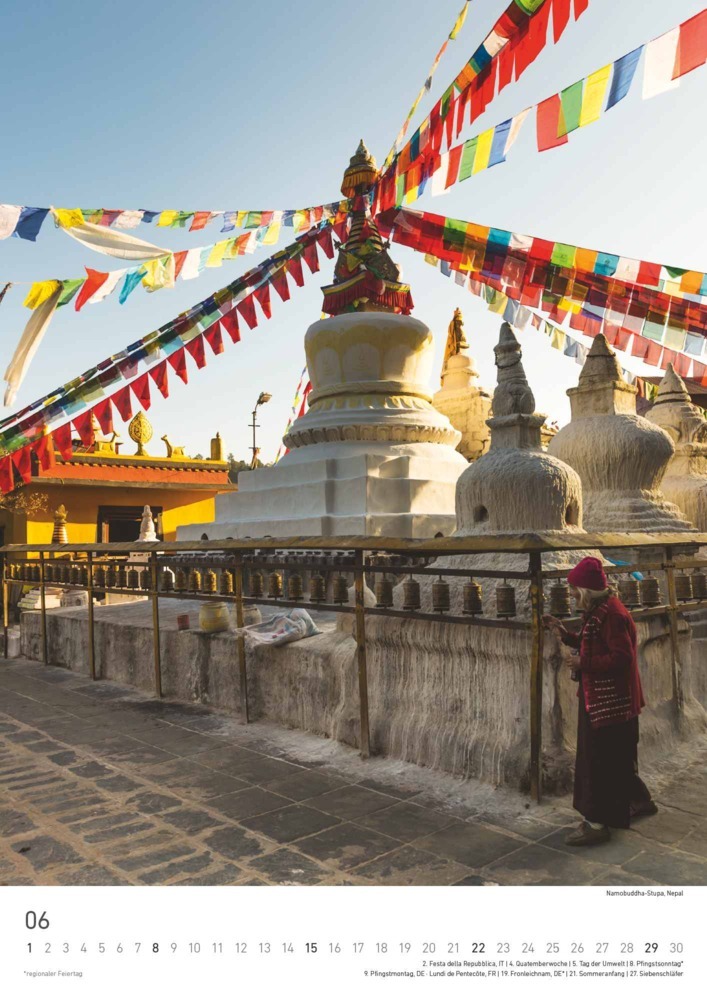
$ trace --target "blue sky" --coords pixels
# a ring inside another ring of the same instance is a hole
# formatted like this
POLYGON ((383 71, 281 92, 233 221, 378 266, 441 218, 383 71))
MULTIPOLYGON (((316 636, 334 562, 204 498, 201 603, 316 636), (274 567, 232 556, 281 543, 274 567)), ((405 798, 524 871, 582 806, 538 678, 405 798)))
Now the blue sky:
MULTIPOLYGON (((461 5, 461 0, 360 0, 355 4, 316 0, 247 3, 210 0, 121 8, 101 0, 44 0, 29 4, 6 0, 3 11, 0 203, 163 209, 296 208, 338 198, 341 175, 361 136, 382 161, 461 5)), ((533 123, 529 118, 508 162, 472 178, 442 198, 424 197, 416 207, 540 237, 707 271, 707 207, 703 193, 707 137, 703 122, 707 67, 687 76, 679 89, 642 103, 638 76, 631 96, 592 126, 573 134, 567 146, 538 155, 533 123)), ((275 301, 273 318, 192 376, 188 388, 173 378, 170 399, 155 401, 149 415, 155 429, 154 452, 163 433, 192 452, 207 452, 209 437, 219 429, 229 450, 247 456, 249 413, 261 388, 274 396, 261 413, 263 459, 274 458, 304 360, 302 341, 307 326, 321 315, 321 285, 329 281, 329 264, 285 305, 275 301)), ((153 329, 231 280, 265 254, 261 252, 149 296, 140 288, 120 307, 116 296, 77 315, 71 306, 58 312, 17 399, 19 408, 153 329)), ((550 44, 519 82, 507 88, 473 129, 479 131, 542 99, 700 11, 701 0, 591 0, 589 9, 556 46, 550 44)), ((434 329, 439 360, 452 309, 461 306, 482 382, 492 388, 498 321, 474 297, 434 271, 411 251, 396 248, 395 254, 412 286, 418 316, 434 329)), ((0 279, 19 281, 82 275, 84 264, 101 270, 117 266, 45 224, 36 244, 14 239, 0 241, 0 279)), ((564 390, 575 384, 579 369, 531 329, 523 335, 524 361, 540 410, 563 423, 570 414, 564 390)), ((458 41, 450 46, 436 77, 432 100, 450 83, 506 4, 506 0, 475 0, 458 41)), ((20 287, 11 290, 0 309, 0 365, 4 370, 28 316, 20 287)), ((177 250, 219 240, 216 224, 199 233, 142 226, 134 234, 177 250)))

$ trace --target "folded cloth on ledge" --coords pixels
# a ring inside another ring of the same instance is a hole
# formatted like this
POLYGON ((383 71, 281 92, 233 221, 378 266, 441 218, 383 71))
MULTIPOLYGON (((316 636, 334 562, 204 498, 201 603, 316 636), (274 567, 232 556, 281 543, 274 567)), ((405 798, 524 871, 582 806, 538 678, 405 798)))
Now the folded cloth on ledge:
POLYGON ((269 645, 278 646, 321 633, 310 616, 304 609, 294 609, 285 613, 278 613, 255 625, 248 626, 236 630, 236 634, 243 637, 247 646, 269 645))

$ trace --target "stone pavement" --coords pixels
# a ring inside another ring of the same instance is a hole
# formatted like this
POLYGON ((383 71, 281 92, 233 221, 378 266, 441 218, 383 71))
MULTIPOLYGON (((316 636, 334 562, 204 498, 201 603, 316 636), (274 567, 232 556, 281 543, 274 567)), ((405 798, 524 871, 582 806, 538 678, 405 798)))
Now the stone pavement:
POLYGON ((328 740, 262 723, 244 727, 228 716, 203 707, 155 700, 130 689, 20 659, 0 662, 0 885, 231 885, 295 884, 482 885, 486 884, 707 885, 707 751, 655 793, 661 811, 629 831, 616 831, 610 843, 579 853, 563 846, 564 834, 577 818, 565 799, 534 806, 519 797, 396 761, 360 760, 355 752, 328 740))

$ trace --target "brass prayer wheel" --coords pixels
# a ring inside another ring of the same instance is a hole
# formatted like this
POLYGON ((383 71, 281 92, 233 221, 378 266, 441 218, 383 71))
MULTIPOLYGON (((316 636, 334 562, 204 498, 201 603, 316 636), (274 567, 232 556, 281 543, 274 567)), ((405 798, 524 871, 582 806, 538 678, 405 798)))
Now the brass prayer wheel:
POLYGON ((375 588, 376 606, 383 608, 391 608, 393 605, 393 585, 391 581, 384 577, 376 582, 375 588))
POLYGON ((707 576, 700 568, 693 571, 691 578, 693 595, 696 600, 703 600, 707 598, 707 576))
POLYGON ((189 574, 188 583, 188 589, 192 592, 197 592, 201 590, 201 572, 197 569, 192 569, 189 574))
POLYGON ((140 576, 139 572, 136 568, 132 567, 128 570, 127 579, 127 584, 129 589, 134 590, 138 590, 140 586, 140 576))
POLYGON ((116 586, 116 568, 114 563, 109 563, 106 569, 105 578, 105 583, 107 588, 111 589, 116 586))
MULTIPOLYGON (((275 571, 268 576, 268 598, 273 599, 282 597, 283 591, 283 587, 282 574, 275 571)), ((253 576, 256 574, 251 574, 251 593, 252 591, 253 576)), ((261 585, 262 583, 262 575, 261 577, 261 585)))
POLYGON ((127 588, 127 573, 125 565, 121 563, 118 567, 117 572, 116 587, 123 589, 127 588))
POLYGON ((640 606, 641 600, 639 581, 629 575, 628 577, 619 579, 619 598, 626 608, 632 608, 640 606))
POLYGON ((140 571, 140 588, 143 590, 149 591, 151 587, 151 573, 148 568, 144 568, 144 569, 140 571))
POLYGON ((444 614, 449 611, 451 606, 450 589, 449 584, 440 576, 438 580, 433 583, 432 590, 432 605, 435 612, 444 614))
POLYGON ((69 583, 72 585, 80 585, 80 570, 78 566, 72 565, 70 569, 70 574, 69 583))
POLYGON ((88 567, 85 565, 80 568, 80 582, 82 586, 88 587, 89 582, 89 578, 88 567))
POLYGON ((472 579, 464 583, 463 592, 463 613, 466 615, 479 615, 483 612, 482 597, 482 588, 477 582, 472 579))
POLYGON ((558 618, 571 617, 570 590, 568 584, 558 580, 550 589, 550 615, 558 618))
POLYGON ((47 562, 45 565, 44 575, 45 583, 49 583, 53 582, 54 578, 54 567, 51 562, 47 562))
POLYGON ((692 577, 683 572, 676 574, 674 578, 676 597, 678 601, 690 601, 693 597, 692 577))
POLYGON ((661 595, 659 581, 651 575, 647 575, 642 581, 640 586, 641 600, 642 604, 649 607, 659 605, 661 601, 661 595))
POLYGON ((326 586, 324 577, 319 574, 311 576, 310 583, 310 601, 313 603, 324 603, 326 600, 326 586))
POLYGON ((503 584, 498 584, 495 591, 497 611, 497 617, 502 618, 512 618, 516 616, 516 601, 515 588, 504 581, 503 584))
POLYGON ((419 582, 411 576, 405 582, 403 588, 403 610, 410 611, 420 610, 421 606, 421 594, 419 582))
POLYGON ((333 588, 333 600, 335 604, 343 605, 348 603, 348 582, 345 576, 340 574, 334 579, 333 588))
POLYGON ((41 572, 39 564, 35 564, 32 568, 32 578, 33 582, 39 582, 41 578, 41 572))
POLYGON ((62 568, 62 582, 65 584, 70 584, 72 575, 72 568, 71 563, 65 562, 62 568))
MULTIPOLYGON (((250 577, 250 596, 257 598, 263 597, 264 589, 264 583, 263 574, 259 571, 256 570, 251 572, 250 577)), ((280 583, 280 592, 276 594, 269 593, 272 588, 272 576, 277 574, 271 574, 269 579, 270 589, 267 597, 273 597, 280 596, 281 592, 281 580, 280 583)))
POLYGON ((220 582, 219 589, 221 595, 231 595, 234 591, 234 587, 233 574, 227 570, 223 570, 220 575, 220 582))
POLYGON ((217 579, 216 574, 211 568, 203 574, 202 583, 202 593, 215 594, 217 590, 217 579))
POLYGON ((172 592, 174 585, 174 580, 172 572, 168 568, 164 567, 160 575, 159 589, 164 592, 172 592))
POLYGON ((93 576, 94 576, 93 582, 94 588, 103 589, 106 585, 106 578, 105 567, 98 565, 100 566, 95 567, 93 576))
POLYGON ((186 591, 187 582, 186 573, 182 568, 178 568, 175 573, 175 578, 174 583, 175 587, 175 591, 180 592, 186 591))
POLYGON ((301 600, 303 596, 303 583, 301 575, 295 573, 288 576, 287 584, 288 598, 289 600, 294 601, 301 600))

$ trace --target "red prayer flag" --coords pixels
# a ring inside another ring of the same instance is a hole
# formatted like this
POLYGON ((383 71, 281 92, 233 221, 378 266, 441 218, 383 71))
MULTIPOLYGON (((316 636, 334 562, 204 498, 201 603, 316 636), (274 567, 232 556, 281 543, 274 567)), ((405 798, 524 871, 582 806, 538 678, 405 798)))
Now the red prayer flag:
POLYGON ((692 359, 683 354, 678 353, 673 363, 675 370, 681 377, 686 378, 688 377, 692 363, 692 359))
POLYGON ((334 253, 332 230, 331 226, 327 226, 322 230, 317 238, 320 245, 328 259, 333 259, 334 253))
POLYGON ((660 360, 663 349, 662 344, 654 341, 650 341, 644 358, 645 363, 657 367, 659 367, 660 360))
POLYGON ((553 14, 553 33, 554 43, 558 42, 566 27, 570 17, 571 7, 571 0, 552 0, 553 14))
POLYGON ((498 55, 499 68, 498 75, 498 88, 499 94, 505 87, 511 83, 513 74, 514 60, 513 48, 510 44, 506 44, 501 50, 498 55))
POLYGON ((64 461, 68 461, 72 460, 73 450, 71 428, 70 423, 66 423, 53 430, 51 434, 54 447, 59 453, 64 461))
POLYGON ((694 360, 693 365, 693 379, 703 386, 707 386, 707 366, 694 360))
POLYGON ((319 270, 319 263, 317 251, 317 243, 314 241, 310 241, 304 245, 303 257, 311 273, 317 273, 319 270))
POLYGON ((127 422, 131 419, 133 414, 132 405, 132 399, 130 393, 130 388, 126 385, 115 393, 111 397, 113 403, 122 419, 127 422))
POLYGON ((175 280, 178 279, 187 256, 188 251, 181 251, 174 254, 175 280))
POLYGON ((233 343, 238 343, 240 340, 240 336, 238 318, 236 309, 234 309, 222 316, 220 322, 230 337, 233 343))
POLYGON ((0 492, 4 494, 10 493, 14 488, 14 480, 12 460, 10 455, 0 458, 0 492))
POLYGON ((200 211, 195 213, 190 227, 190 231, 202 230, 209 223, 212 213, 209 211, 200 211))
POLYGON ((204 332, 203 336, 205 340, 209 345, 215 356, 223 353, 224 348, 221 330, 219 322, 216 322, 204 332))
POLYGON ((633 341, 631 347, 631 355, 640 359, 645 359, 648 352, 649 340, 639 335, 634 335, 633 341))
POLYGON ((85 412, 72 417, 72 423, 83 445, 88 448, 93 445, 95 438, 92 416, 92 411, 89 410, 85 412))
POLYGON ((561 109, 560 94, 556 94, 537 105, 537 143, 539 151, 544 151, 559 146, 568 142, 567 134, 558 137, 561 109))
MULTIPOLYGON (((237 304, 236 308, 251 330, 257 326, 257 320, 254 302, 252 293, 237 304)), ((300 268, 301 270, 301 261, 300 268)))
POLYGON ((33 447, 42 470, 47 470, 55 465, 54 453, 51 440, 51 435, 45 434, 34 443, 33 447))
POLYGON ((661 357, 659 366, 662 370, 666 370, 669 363, 673 363, 674 368, 677 357, 677 354, 674 350, 664 349, 661 357))
POLYGON ((75 310, 78 312, 98 289, 103 285, 108 278, 108 273, 94 270, 86 267, 87 277, 80 289, 75 300, 75 310))
POLYGON ((145 373, 130 383, 128 388, 131 389, 139 403, 144 410, 149 410, 151 403, 148 374, 145 373))
POLYGON ((459 173, 459 168, 464 147, 463 144, 455 147, 449 151, 449 155, 447 175, 445 183, 445 189, 456 183, 459 173))
POLYGON ((203 369, 206 365, 204 341, 204 336, 200 334, 185 345, 186 350, 188 351, 196 363, 198 369, 203 369))
POLYGON ((179 378, 186 384, 188 384, 188 374, 185 357, 185 351, 183 347, 177 351, 169 355, 167 360, 179 378))
POLYGON ((163 397, 168 399, 169 392, 167 362, 165 360, 148 370, 148 374, 151 378, 163 397))
POLYGON ((287 280, 287 273, 284 267, 277 270, 273 275, 271 279, 272 284, 282 301, 285 302, 290 299, 290 292, 287 280))
POLYGON ((574 0, 574 12, 575 20, 578 20, 582 13, 588 8, 589 4, 589 0, 574 0))
POLYGON ((269 281, 267 281, 262 285, 254 290, 254 295, 261 307, 266 318, 271 319, 270 286, 269 281))
POLYGON ((93 408, 93 412, 104 434, 111 434, 113 431, 112 406, 110 397, 98 402, 93 408))
POLYGON ((647 262, 641 260, 637 277, 637 283, 649 286, 657 286, 660 279, 661 267, 659 264, 654 264, 647 262))
POLYGON ((302 287, 304 283, 302 264, 302 260, 300 255, 299 255, 290 259, 287 264, 287 270, 293 277, 297 286, 302 287))
POLYGON ((674 73, 673 78, 678 78, 704 64, 707 60, 707 10, 706 8, 692 18, 680 25, 680 29, 674 73))

